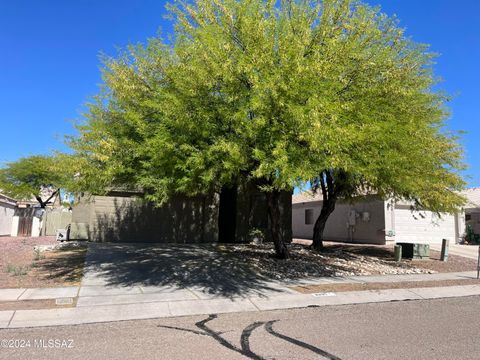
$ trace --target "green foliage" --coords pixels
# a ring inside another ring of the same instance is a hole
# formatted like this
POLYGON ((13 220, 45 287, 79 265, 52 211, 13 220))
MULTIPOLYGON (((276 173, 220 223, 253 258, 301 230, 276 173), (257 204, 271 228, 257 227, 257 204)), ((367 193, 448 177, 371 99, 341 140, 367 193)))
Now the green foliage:
POLYGON ((39 195, 42 188, 47 187, 51 187, 58 189, 64 181, 64 176, 55 157, 36 155, 22 158, 15 162, 7 163, 5 167, 0 169, 0 188, 3 193, 19 200, 30 199, 39 195))
POLYGON ((18 266, 10 264, 7 264, 5 271, 6 272, 13 275, 14 276, 22 276, 27 275, 30 270, 30 266, 24 265, 26 266, 18 265, 18 266))
POLYGON ((434 56, 425 45, 415 43, 405 36, 397 21, 358 1, 338 0, 313 1, 197 0, 170 7, 175 24, 175 36, 168 43, 159 38, 151 39, 146 46, 131 46, 116 58, 104 58, 103 91, 89 106, 85 123, 78 126, 80 136, 69 141, 76 154, 70 164, 73 173, 78 174, 74 184, 77 189, 100 192, 113 186, 126 185, 146 190, 148 198, 161 204, 174 192, 193 194, 210 191, 241 177, 258 180, 266 190, 291 188, 315 178, 326 171, 345 174, 344 197, 371 190, 384 197, 395 197, 414 201, 418 206, 440 212, 455 211, 465 200, 455 192, 465 185, 458 172, 463 169, 462 150, 457 144, 455 136, 442 128, 448 113, 444 105, 448 99, 443 93, 433 91, 436 80, 432 72, 434 56))
POLYGON ((465 241, 466 239, 468 243, 473 244, 479 244, 480 242, 480 236, 479 234, 475 234, 473 227, 469 224, 466 226, 465 241))
POLYGON ((255 228, 254 228, 249 232, 249 236, 252 238, 257 238, 263 240, 265 237, 264 233, 261 229, 255 228))

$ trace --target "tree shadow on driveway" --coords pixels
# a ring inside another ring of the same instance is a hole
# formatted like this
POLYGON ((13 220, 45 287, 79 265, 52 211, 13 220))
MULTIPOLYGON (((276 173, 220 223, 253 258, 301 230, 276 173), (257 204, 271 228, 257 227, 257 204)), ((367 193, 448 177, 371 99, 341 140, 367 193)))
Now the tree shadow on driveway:
POLYGON ((229 297, 267 296, 278 294, 296 292, 286 287, 282 280, 288 281, 321 276, 334 278, 345 272, 351 271, 352 262, 358 261, 358 256, 335 246, 321 254, 307 251, 300 245, 292 245, 291 258, 287 260, 275 260, 273 249, 266 245, 262 247, 238 244, 233 246, 220 244, 169 244, 137 243, 90 243, 86 261, 84 278, 82 285, 99 285, 120 287, 141 286, 151 286, 194 289, 212 297, 229 297), (341 257, 342 261, 331 261, 341 257))
POLYGON ((217 250, 215 246, 207 244, 203 245, 155 244, 91 243, 86 257, 85 272, 83 285, 95 284, 95 280, 100 279, 103 285, 128 287, 133 286, 169 286, 177 288, 192 288, 200 290, 208 294, 231 298, 255 295, 261 296, 267 293, 287 291, 271 282, 275 279, 254 269, 248 259, 217 250))

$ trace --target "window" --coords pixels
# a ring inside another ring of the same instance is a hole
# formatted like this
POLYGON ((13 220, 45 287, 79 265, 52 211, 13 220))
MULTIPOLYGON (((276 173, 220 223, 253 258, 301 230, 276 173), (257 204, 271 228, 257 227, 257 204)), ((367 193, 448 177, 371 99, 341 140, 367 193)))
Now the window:
POLYGON ((471 219, 471 214, 466 214, 465 216, 465 220, 468 221, 472 220, 471 219))
POLYGON ((309 224, 307 225, 313 224, 313 209, 305 209, 305 224, 309 224))

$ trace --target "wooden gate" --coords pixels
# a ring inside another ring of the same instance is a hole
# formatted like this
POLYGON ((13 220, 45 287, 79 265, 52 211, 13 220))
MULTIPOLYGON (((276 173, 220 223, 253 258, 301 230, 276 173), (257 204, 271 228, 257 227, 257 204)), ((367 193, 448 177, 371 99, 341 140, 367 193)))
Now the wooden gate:
POLYGON ((34 217, 36 216, 36 212, 39 208, 28 207, 26 208, 19 208, 15 209, 14 216, 18 216, 18 227, 17 236, 24 237, 28 237, 32 236, 32 228, 34 217))
POLYGON ((17 236, 26 237, 32 236, 31 235, 32 231, 32 227, 33 217, 19 217, 18 230, 17 236))

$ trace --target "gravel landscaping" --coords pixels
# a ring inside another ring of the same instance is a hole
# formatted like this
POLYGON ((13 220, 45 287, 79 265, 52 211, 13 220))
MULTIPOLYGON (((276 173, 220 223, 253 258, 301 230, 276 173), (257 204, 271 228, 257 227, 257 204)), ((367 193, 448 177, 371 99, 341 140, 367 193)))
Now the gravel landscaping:
POLYGON ((263 275, 281 280, 286 279, 296 279, 304 277, 334 277, 364 275, 423 274, 428 274, 440 272, 455 272, 476 270, 476 264, 474 260, 456 256, 450 256, 448 262, 440 262, 437 252, 432 251, 431 260, 404 260, 396 263, 393 258, 393 246, 356 245, 327 243, 323 252, 313 252, 305 245, 293 243, 290 247, 290 259, 280 261, 274 258, 272 244, 254 245, 235 245, 219 246, 225 251, 232 255, 247 259, 253 268, 263 275))

